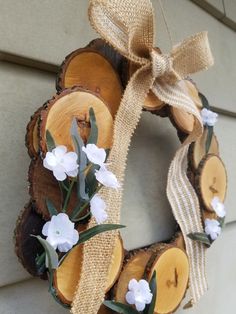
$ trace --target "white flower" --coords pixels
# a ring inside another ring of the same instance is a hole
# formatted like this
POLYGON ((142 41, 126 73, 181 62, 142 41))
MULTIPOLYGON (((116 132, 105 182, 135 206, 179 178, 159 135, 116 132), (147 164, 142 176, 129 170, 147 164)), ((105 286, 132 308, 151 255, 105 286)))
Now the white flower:
POLYGON ((101 148, 99 148, 94 144, 87 144, 86 147, 82 147, 82 149, 85 153, 86 154, 89 161, 102 167, 104 166, 104 163, 106 159, 106 153, 105 149, 101 148))
POLYGON ((217 220, 213 219, 206 219, 205 222, 205 233, 210 236, 212 240, 216 240, 216 238, 220 235, 221 231, 220 223, 217 220))
POLYGON ((103 185, 106 187, 108 187, 116 189, 120 187, 120 185, 115 175, 110 171, 109 171, 105 168, 100 168, 100 169, 95 171, 95 176, 97 180, 98 181, 103 185))
POLYGON ((90 203, 90 209, 93 216, 94 216, 97 223, 100 224, 107 220, 108 216, 105 210, 106 208, 106 204, 102 198, 97 194, 95 194, 91 200, 90 203))
POLYGON ((78 157, 76 153, 74 152, 67 152, 67 148, 65 146, 61 145, 52 150, 52 152, 47 152, 46 156, 43 162, 44 167, 52 171, 53 171, 53 175, 55 176, 58 181, 62 181, 66 179, 66 175, 70 176, 71 177, 76 177, 78 173, 78 167, 77 161, 78 157))
POLYGON ((216 124, 217 120, 218 114, 212 111, 205 108, 204 107, 201 111, 201 113, 202 121, 204 125, 213 126, 216 124))
POLYGON ((59 213, 58 215, 53 215, 51 219, 51 221, 46 222, 43 227, 42 232, 43 235, 47 237, 46 239, 51 246, 55 249, 57 249, 57 247, 60 252, 67 252, 77 243, 79 239, 79 235, 78 231, 74 229, 74 223, 71 222, 67 214, 63 213, 59 213))
POLYGON ((213 208, 217 215, 217 216, 221 218, 225 217, 226 213, 224 205, 220 200, 218 196, 217 198, 216 196, 212 199, 211 204, 212 208, 213 208))
POLYGON ((146 304, 150 304, 153 296, 150 290, 150 289, 149 285, 147 281, 142 279, 139 282, 135 279, 131 279, 128 286, 129 291, 126 294, 126 299, 127 303, 131 305, 135 305, 137 311, 143 311, 145 308, 146 304))

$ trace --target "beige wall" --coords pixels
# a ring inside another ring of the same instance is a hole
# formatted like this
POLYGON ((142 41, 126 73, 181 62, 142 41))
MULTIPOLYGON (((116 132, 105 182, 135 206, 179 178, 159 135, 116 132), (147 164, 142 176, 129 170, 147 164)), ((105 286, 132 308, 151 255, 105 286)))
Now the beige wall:
MULTIPOLYGON (((17 214, 27 200, 27 169, 29 161, 24 144, 24 135, 26 123, 33 111, 51 97, 55 90, 54 83, 56 75, 52 71, 69 52, 88 43, 96 35, 89 26, 86 15, 88 0, 82 0, 0 0, 0 61, 0 109, 0 139, 1 145, 0 154, 1 158, 0 171, 0 213, 1 217, 0 240, 0 314, 65 313, 48 295, 46 284, 38 280, 31 279, 18 262, 13 251, 12 235, 17 214), (17 66, 13 61, 22 64, 17 66), (31 68, 24 65, 31 64, 31 68)), ((228 169, 229 179, 228 197, 226 204, 228 213, 226 226, 221 237, 208 252, 207 270, 210 290, 193 310, 185 312, 180 308, 177 313, 217 314, 234 313, 235 304, 236 270, 236 222, 235 197, 236 175, 236 143, 235 139, 236 127, 236 95, 235 91, 236 73, 235 53, 236 49, 236 37, 234 32, 188 0, 162 0, 174 41, 178 41, 193 33, 203 30, 208 30, 211 44, 215 59, 215 67, 194 77, 202 91, 206 94, 214 107, 222 113, 216 128, 222 157, 228 169)), ((128 249, 167 239, 173 234, 175 223, 165 196, 166 175, 169 164, 178 145, 176 133, 168 121, 145 113, 135 134, 129 156, 122 216, 122 222, 129 227, 123 232, 125 244, 128 249)), ((157 0, 152 0, 156 11, 156 44, 164 51, 169 51, 170 45, 157 0)))

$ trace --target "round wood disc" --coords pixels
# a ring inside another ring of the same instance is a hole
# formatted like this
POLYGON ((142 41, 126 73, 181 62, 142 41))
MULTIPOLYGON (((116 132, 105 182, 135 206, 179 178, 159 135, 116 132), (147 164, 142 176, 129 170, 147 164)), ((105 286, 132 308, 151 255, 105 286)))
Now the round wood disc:
POLYGON ((154 261, 148 279, 150 280, 155 269, 156 272, 157 290, 157 296, 155 308, 155 313, 164 314, 171 313, 176 310, 183 298, 185 294, 187 288, 189 277, 189 263, 188 258, 186 254, 182 249, 175 247, 170 247, 164 249, 157 253, 156 259, 154 261))
POLYGON ((196 180, 197 182, 197 189, 199 193, 204 206, 208 210, 212 211, 211 204, 212 198, 216 196, 223 202, 224 202, 226 194, 227 186, 227 175, 225 167, 222 161, 219 156, 213 154, 209 154, 202 160, 198 167, 196 180))
MULTIPOLYGON (((41 158, 35 159, 37 160, 32 160, 29 169, 29 173, 28 178, 30 186, 29 187, 29 192, 31 196, 33 202, 35 206, 35 210, 42 215, 45 220, 50 220, 50 215, 47 208, 46 203, 46 199, 49 199, 54 205, 58 211, 60 211, 62 204, 61 194, 59 186, 57 181, 50 170, 44 168, 41 158)), ((68 206, 68 210, 67 213, 69 214, 77 204, 77 198, 76 187, 74 187, 68 206)))
POLYGON ((126 303, 125 297, 127 292, 129 281, 134 278, 137 280, 143 279, 142 278, 144 274, 145 268, 152 254, 152 250, 138 250, 128 261, 124 267, 119 277, 118 283, 117 283, 115 295, 115 299, 117 302, 126 303))
POLYGON ((111 56, 111 47, 106 44, 101 45, 101 44, 94 42, 93 45, 77 50, 68 55, 62 64, 60 70, 59 78, 57 81, 57 85, 59 90, 66 88, 70 88, 74 86, 81 86, 101 96, 109 107, 113 116, 115 116, 119 106, 123 92, 123 87, 119 76, 112 63, 117 63, 117 58, 121 62, 118 54, 113 51, 112 58, 109 58, 108 55, 111 56), (111 64, 110 59, 113 61, 111 64))
POLYGON ((192 81, 188 79, 185 79, 181 81, 181 85, 184 90, 186 93, 186 94, 190 96, 190 97, 193 101, 197 107, 197 108, 201 110, 202 106, 202 104, 201 99, 200 99, 198 90, 192 81))
MULTIPOLYGON (((208 130, 209 129, 205 128, 204 129, 202 136, 195 141, 197 142, 195 142, 190 145, 189 154, 189 158, 191 165, 195 170, 198 168, 199 164, 204 156, 206 155, 206 150, 205 145, 206 147, 206 142, 207 138, 208 130)), ((219 145, 216 137, 214 133, 213 135, 210 147, 208 153, 212 154, 219 155, 219 145)))
MULTIPOLYGON (((33 206, 30 201, 24 208, 19 216, 16 224, 15 233, 15 251, 20 261, 23 266, 31 275, 35 276, 39 276, 36 265, 35 258, 43 253, 44 249, 36 238, 35 238, 30 235, 41 235, 42 228, 45 223, 45 221, 42 216, 38 214, 34 211, 33 206)), ((42 278, 47 279, 46 274, 42 278)))
MULTIPOLYGON (((175 127, 181 132, 184 132, 185 134, 189 134, 193 131, 194 125, 194 116, 184 111, 174 107, 170 107, 170 118, 175 127)), ((196 106, 199 110, 202 108, 202 103, 198 93, 198 91, 196 87, 192 82, 187 79, 183 80, 182 79, 179 83, 183 90, 192 100, 196 106)))
MULTIPOLYGON (((79 280, 81 271, 83 256, 83 245, 78 246, 74 247, 56 271, 54 278, 54 286, 61 301, 66 304, 71 304, 73 299, 74 294, 79 280)), ((108 281, 107 285, 106 292, 108 292, 115 282, 120 273, 123 264, 124 254, 123 244, 122 240, 119 236, 115 247, 111 265, 109 271, 108 281)))
POLYGON ((46 108, 41 112, 40 135, 40 145, 41 151, 45 154, 47 150, 46 141, 46 131, 49 130, 57 146, 58 145, 66 145, 69 152, 75 149, 74 148, 70 132, 72 122, 74 118, 76 118, 80 134, 85 143, 90 133, 89 110, 92 107, 95 113, 98 129, 98 146, 104 148, 110 148, 112 144, 113 128, 113 118, 106 104, 97 96, 87 90, 86 90, 77 87, 72 89, 68 89, 57 95, 46 104, 46 108))
POLYGON ((185 133, 188 134, 192 132, 194 127, 194 119, 193 115, 186 112, 177 108, 173 107, 171 107, 170 110, 171 117, 170 117, 172 122, 173 122, 176 127, 176 128, 185 133))
POLYGON ((42 109, 42 107, 40 107, 31 117, 31 119, 28 124, 27 126, 26 133, 25 141, 27 149, 28 149, 28 153, 31 158, 37 158, 39 153, 39 129, 40 113, 42 109))

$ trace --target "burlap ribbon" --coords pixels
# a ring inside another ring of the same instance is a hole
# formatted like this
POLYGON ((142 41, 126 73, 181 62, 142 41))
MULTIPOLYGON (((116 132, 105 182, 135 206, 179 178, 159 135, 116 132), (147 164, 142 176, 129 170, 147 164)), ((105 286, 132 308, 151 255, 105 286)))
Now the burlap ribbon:
MULTIPOLYGON (((131 61, 136 63, 139 68, 132 76, 127 86, 115 120, 113 144, 109 158, 110 170, 114 172, 122 184, 123 182, 127 156, 131 138, 140 118, 144 101, 150 89, 164 102, 192 114, 195 119, 194 129, 177 152, 170 166, 168 176, 167 195, 175 217, 182 230, 186 243, 186 247, 190 263, 190 286, 193 302, 197 301, 204 293, 207 288, 205 273, 205 251, 204 246, 188 239, 186 235, 190 232, 203 232, 200 216, 200 211, 198 199, 186 175, 188 145, 202 134, 202 125, 199 113, 191 99, 184 92, 181 87, 181 79, 187 75, 207 68, 213 64, 213 60, 209 46, 206 32, 200 33, 186 40, 173 48, 170 54, 161 55, 153 48, 154 28, 154 17, 152 5, 149 0, 90 0, 89 15, 91 23, 101 36, 118 51, 131 61)), ((72 314, 96 314, 103 300, 107 277, 117 234, 116 232, 108 232, 100 235, 85 243, 81 275, 75 295, 72 307, 72 314)), ((109 223, 119 223, 122 194, 122 188, 118 191, 112 189, 102 188, 101 195, 107 204, 109 219, 109 223)), ((89 224, 89 228, 95 224, 93 220, 89 224)))

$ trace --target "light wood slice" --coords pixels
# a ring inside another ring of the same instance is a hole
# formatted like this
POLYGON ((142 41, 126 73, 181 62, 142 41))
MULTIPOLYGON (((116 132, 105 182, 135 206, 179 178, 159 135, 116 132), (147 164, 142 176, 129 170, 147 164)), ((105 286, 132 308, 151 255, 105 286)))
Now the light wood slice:
POLYGON ((115 291, 115 299, 117 302, 126 303, 125 296, 128 290, 128 285, 130 280, 134 278, 137 280, 143 279, 145 268, 152 254, 152 250, 138 250, 135 254, 131 256, 125 265, 120 275, 115 291))
POLYGON ((199 165, 197 172, 196 181, 196 187, 201 199, 204 206, 207 210, 212 211, 211 202, 213 197, 218 196, 221 202, 224 202, 226 194, 227 188, 227 175, 225 167, 222 161, 219 156, 213 154, 209 154, 204 158, 199 165))
POLYGON ((194 119, 193 115, 186 112, 177 108, 173 107, 171 107, 170 110, 170 118, 176 128, 183 132, 187 134, 189 134, 193 131, 194 123, 194 119))
MULTIPOLYGON (((44 168, 42 158, 35 159, 37 160, 32 160, 29 169, 28 179, 29 181, 29 192, 31 196, 33 202, 35 206, 35 210, 42 215, 45 220, 50 220, 50 215, 46 205, 46 199, 49 199, 54 205, 59 212, 62 206, 62 201, 60 189, 57 181, 50 170, 44 168)), ((74 187, 68 206, 67 214, 69 214, 77 204, 77 200, 76 187, 74 187)))
POLYGON ((181 85, 186 94, 191 98, 199 110, 203 109, 202 108, 202 104, 201 99, 200 99, 198 90, 194 83, 190 80, 189 79, 185 79, 181 81, 181 85))
MULTIPOLYGON (((38 271, 36 265, 35 258, 42 253, 43 253, 44 249, 36 238, 30 235, 41 235, 42 228, 45 223, 45 221, 42 216, 36 213, 31 202, 28 202, 25 206, 19 216, 17 221, 14 235, 15 241, 15 251, 21 263, 26 270, 33 276, 39 276, 38 271)), ((42 274, 40 274, 45 280, 47 277, 45 272, 45 276, 42 274)))
MULTIPOLYGON (((202 136, 193 143, 190 145, 189 154, 189 159, 192 167, 195 171, 198 168, 199 164, 204 156, 206 155, 206 142, 207 138, 208 130, 207 128, 204 128, 204 132, 203 132, 202 136)), ((208 153, 212 154, 219 155, 219 145, 216 137, 215 134, 213 134, 211 144, 208 153)))
MULTIPOLYGON (((78 246, 74 247, 56 271, 54 278, 54 286, 61 301, 66 304, 71 304, 73 299, 74 294, 76 290, 77 285, 80 278, 82 262, 83 258, 83 245, 78 246)), ((108 280, 106 288, 106 292, 108 292, 112 286, 113 286, 119 275, 123 264, 124 254, 123 244, 122 239, 118 237, 114 251, 112 261, 110 266, 108 280)), ((104 307, 104 314, 106 309, 104 307)))
POLYGON ((150 280, 152 276, 154 271, 156 271, 157 289, 157 296, 155 308, 155 314, 162 314, 173 313, 178 307, 182 300, 185 295, 186 290, 188 285, 189 275, 189 263, 188 258, 186 254, 182 249, 169 245, 170 246, 156 252, 152 257, 147 268, 148 276, 148 280, 150 280))
POLYGON ((97 96, 86 90, 77 87, 75 88, 66 90, 57 95, 47 103, 46 108, 41 112, 40 135, 40 145, 41 151, 45 154, 47 150, 46 141, 46 131, 49 130, 57 145, 66 145, 69 152, 75 149, 74 148, 70 132, 73 117, 77 119, 78 129, 83 140, 86 142, 90 133, 89 110, 92 106, 94 110, 98 127, 98 146, 104 148, 110 148, 112 144, 113 128, 113 118, 106 104, 97 96))
POLYGON ((185 243, 183 235, 181 231, 178 231, 175 235, 173 241, 172 240, 171 244, 185 251, 186 247, 185 248, 185 243))
MULTIPOLYGON (((186 133, 184 134, 189 134, 193 131, 194 125, 194 116, 184 111, 174 107, 170 107, 170 118, 175 127, 180 131, 186 133)), ((200 98, 198 94, 198 91, 194 84, 190 81, 186 79, 179 82, 179 83, 183 90, 192 100, 196 106, 199 110, 202 108, 202 103, 200 98)))
POLYGON ((68 55, 63 63, 62 63, 57 81, 57 89, 70 88, 74 86, 81 86, 99 95, 105 102, 108 105, 113 116, 115 116, 119 106, 123 92, 123 89, 121 81, 117 71, 113 65, 117 67, 122 65, 122 61, 121 56, 117 53, 109 46, 100 40, 95 40, 86 47, 77 50, 68 55))

